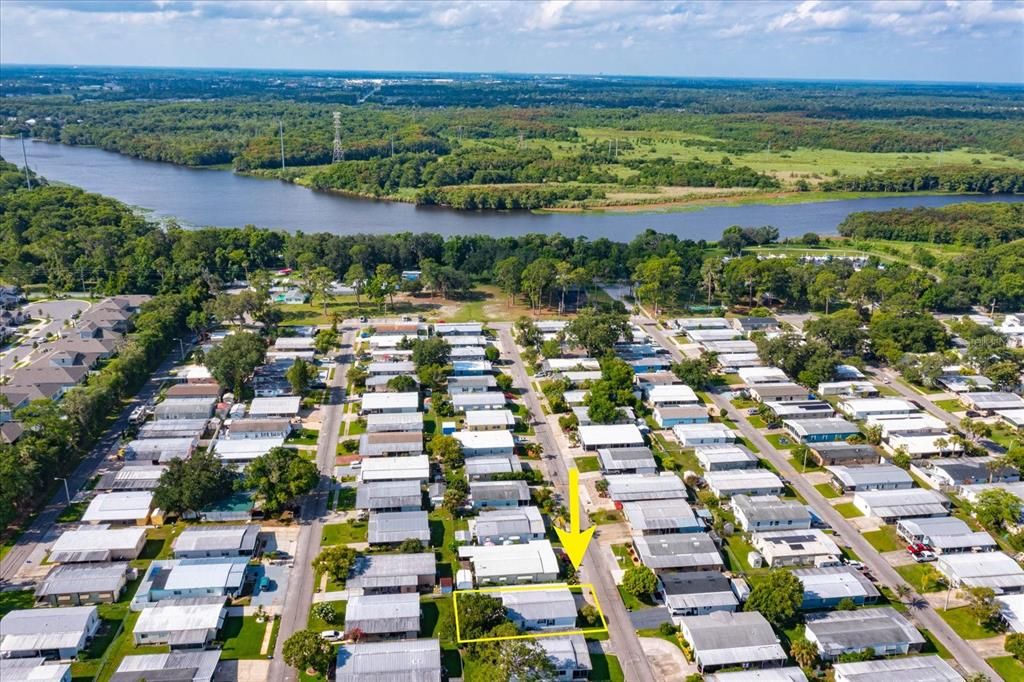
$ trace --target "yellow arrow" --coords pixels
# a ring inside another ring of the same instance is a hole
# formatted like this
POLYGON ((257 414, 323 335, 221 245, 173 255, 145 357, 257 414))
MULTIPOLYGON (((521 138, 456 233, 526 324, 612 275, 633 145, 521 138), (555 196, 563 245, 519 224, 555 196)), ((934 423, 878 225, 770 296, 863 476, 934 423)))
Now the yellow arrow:
POLYGON ((568 470, 569 476, 570 531, 566 531, 556 525, 555 529, 564 549, 574 567, 579 568, 596 527, 593 525, 581 532, 580 527, 580 511, 581 501, 579 497, 579 473, 577 468, 573 467, 568 470))

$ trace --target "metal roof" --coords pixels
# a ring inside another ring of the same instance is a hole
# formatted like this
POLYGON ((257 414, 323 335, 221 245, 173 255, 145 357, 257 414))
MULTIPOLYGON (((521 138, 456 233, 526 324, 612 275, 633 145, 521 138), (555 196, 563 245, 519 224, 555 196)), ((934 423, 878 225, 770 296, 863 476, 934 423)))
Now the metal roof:
POLYGON ((682 480, 674 474, 653 475, 625 474, 623 475, 610 475, 605 477, 609 486, 609 495, 613 500, 621 502, 657 499, 687 498, 687 490, 682 480))
POLYGON ((643 446, 644 440, 640 430, 633 424, 617 424, 613 425, 595 425, 579 426, 578 429, 580 442, 586 447, 643 446))
POLYGON ((707 568, 723 566, 723 561, 717 547, 709 534, 702 533, 675 533, 646 536, 636 536, 633 540, 642 563, 652 569, 673 568, 707 568))
POLYGON ((963 682, 964 678, 945 661, 935 655, 889 658, 853 663, 834 663, 835 678, 836 682, 875 682, 879 680, 900 680, 900 682, 963 682))
POLYGON ((907 485, 913 485, 913 479, 905 470, 890 464, 877 464, 873 465, 853 466, 836 465, 824 467, 847 487, 856 487, 888 484, 907 485))
POLYGON ((570 618, 575 621, 577 611, 574 597, 567 585, 550 585, 543 589, 519 590, 502 590, 495 594, 507 609, 509 617, 526 621, 550 619, 561 619, 570 618))
POLYGON ((814 599, 837 599, 861 597, 870 598, 879 596, 879 592, 872 583, 857 570, 847 566, 797 569, 792 572, 798 577, 803 585, 805 602, 814 599))
POLYGON ((797 522, 806 522, 809 526, 811 517, 805 506, 794 500, 784 500, 774 495, 752 496, 741 494, 732 497, 732 503, 737 510, 741 512, 748 522, 782 521, 797 522))
POLYGON ((141 548, 147 529, 137 527, 112 529, 105 525, 85 526, 75 529, 64 531, 52 546, 50 552, 50 561, 61 563, 72 561, 74 556, 80 554, 91 555, 98 552, 104 555, 103 559, 86 559, 90 560, 103 560, 114 552, 122 553, 141 548))
POLYGON ((111 592, 116 596, 126 581, 126 576, 129 566, 127 561, 107 564, 71 564, 54 566, 38 585, 35 592, 37 597, 91 593, 100 593, 111 592))
POLYGON ((530 493, 526 481, 517 480, 515 481, 489 481, 469 482, 470 496, 474 501, 493 500, 507 500, 530 501, 530 493))
POLYGON ((505 449, 512 451, 515 445, 512 434, 506 429, 489 431, 458 431, 453 434, 454 438, 458 440, 463 450, 490 449, 505 449))
POLYGON ((420 624, 420 602, 418 593, 401 593, 397 594, 363 595, 349 597, 345 611, 345 629, 357 628, 367 634, 382 634, 412 632, 418 631, 420 624))
POLYGON ((174 651, 167 653, 135 655, 125 656, 114 674, 111 678, 111 682, 185 682, 208 682, 212 679, 219 660, 220 650, 205 650, 203 651, 174 651))
POLYGON ((416 585, 419 576, 433 576, 436 572, 436 560, 433 552, 405 554, 369 554, 358 558, 347 584, 348 588, 409 584, 416 585))
POLYGON ((419 403, 419 392, 406 392, 402 393, 363 393, 361 406, 363 410, 390 409, 405 409, 412 408, 412 410, 418 409, 419 403))
POLYGON ((592 670, 592 664, 586 641, 583 635, 573 635, 564 637, 545 637, 537 639, 537 644, 545 651, 557 670, 592 670))
POLYGON ((224 550, 252 552, 258 535, 261 529, 259 525, 218 525, 216 526, 188 526, 174 541, 172 545, 174 552, 186 552, 224 550))
POLYGON ((427 545, 430 540, 430 532, 428 520, 428 515, 426 511, 409 511, 407 512, 377 512, 371 513, 368 524, 368 540, 371 544, 394 543, 409 539, 416 539, 427 545))
POLYGON ((96 618, 98 611, 96 606, 79 606, 55 608, 15 610, 0 618, 0 652, 15 651, 30 651, 76 647, 83 641, 91 620, 96 618))
POLYGON ((356 508, 363 509, 381 509, 413 506, 422 507, 422 493, 421 482, 414 480, 405 480, 403 481, 378 481, 358 484, 356 488, 356 508))
POLYGON ((542 534, 546 531, 539 508, 532 506, 519 507, 482 511, 470 524, 473 535, 479 539, 498 536, 526 536, 542 534))
POLYGON ((695 532, 702 530, 703 526, 697 519, 690 505, 682 497, 662 500, 641 500, 622 503, 622 509, 631 526, 634 531, 661 530, 685 531, 689 530, 695 532))
POLYGON ((338 651, 335 681, 340 682, 441 682, 441 658, 439 641, 435 639, 403 640, 402 641, 364 643, 341 646, 338 651))
POLYGON ((855 424, 839 418, 828 418, 826 419, 788 419, 783 422, 786 427, 801 436, 844 434, 854 434, 859 433, 859 429, 855 424))
POLYGON ((476 579, 481 580, 496 576, 505 576, 512 575, 529 577, 542 574, 557 574, 559 570, 558 562, 550 542, 546 540, 533 540, 525 544, 505 545, 463 546, 459 548, 459 558, 468 559, 473 563, 476 579))
POLYGON ((699 616, 688 616, 678 619, 687 638, 693 646, 696 655, 705 666, 712 665, 716 666, 735 665, 751 662, 773 660, 785 660, 787 657, 769 623, 757 612, 720 612, 699 616))
POLYGON ((132 491, 130 492, 121 492, 103 493, 96 496, 89 505, 82 517, 83 522, 102 521, 137 521, 145 519, 149 513, 154 493, 146 491, 132 491))
POLYGON ((882 607, 849 611, 836 611, 818 614, 808 614, 805 618, 805 631, 816 640, 822 654, 833 656, 851 649, 859 650, 869 647, 880 649, 892 646, 907 644, 923 644, 926 640, 907 619, 894 609, 886 606, 882 607))
POLYGON ((511 456, 477 456, 466 459, 465 464, 465 472, 468 477, 490 475, 501 473, 514 473, 522 471, 522 466, 517 457, 511 456))
POLYGON ((225 609, 222 600, 215 602, 207 600, 204 604, 201 600, 171 600, 148 606, 141 611, 134 630, 135 634, 172 632, 187 633, 198 631, 216 630, 220 626, 225 609))
POLYGON ((657 464, 649 447, 632 447, 630 448, 602 448, 597 451, 602 467, 604 470, 655 468, 657 464))
POLYGON ((937 515, 946 513, 950 505, 949 500, 943 495, 935 491, 919 488, 893 490, 857 491, 854 496, 855 501, 859 499, 871 510, 871 514, 884 518, 906 516, 918 516, 937 515))

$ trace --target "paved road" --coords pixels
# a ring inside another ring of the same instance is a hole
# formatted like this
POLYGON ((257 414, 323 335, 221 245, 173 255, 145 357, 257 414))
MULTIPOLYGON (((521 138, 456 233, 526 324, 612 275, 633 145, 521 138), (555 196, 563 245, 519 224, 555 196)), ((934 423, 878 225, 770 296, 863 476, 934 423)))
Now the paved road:
POLYGON ((73 299, 66 299, 25 304, 21 309, 34 318, 50 318, 48 321, 37 326, 33 325, 29 336, 19 345, 9 349, 0 355, 0 376, 4 375, 10 371, 14 364, 21 362, 33 355, 33 342, 39 341, 41 345, 47 334, 59 332, 63 328, 66 321, 70 320, 75 313, 80 313, 92 306, 88 301, 73 299))
MULTIPOLYGON (((913 590, 913 586, 906 583, 890 564, 866 541, 859 531, 835 510, 804 476, 800 475, 789 462, 787 457, 774 448, 760 431, 751 426, 743 412, 734 408, 724 396, 712 393, 712 399, 723 414, 729 413, 743 436, 751 441, 760 451, 761 456, 768 459, 803 497, 822 520, 834 529, 842 540, 847 543, 867 566, 878 581, 894 590, 897 585, 906 585, 913 590)), ((913 618, 923 627, 927 628, 953 655, 961 666, 970 672, 982 672, 994 680, 1001 679, 965 640, 955 633, 931 606, 915 592, 912 596, 911 602, 921 605, 912 611, 913 618)), ((683 355, 669 337, 648 320, 640 320, 644 327, 663 347, 667 348, 676 360, 682 359, 683 355)))
MULTIPOLYGON (((91 452, 68 478, 67 483, 72 500, 88 480, 108 466, 107 456, 120 446, 120 434, 128 426, 129 416, 136 407, 147 402, 156 395, 162 382, 161 377, 165 377, 173 366, 182 360, 179 349, 174 349, 157 369, 97 443, 91 452)), ((46 535, 55 525, 57 517, 67 504, 64 488, 62 484, 28 529, 22 533, 17 543, 0 563, 0 589, 9 586, 13 578, 46 535)), ((184 350, 186 357, 192 347, 187 344, 184 350)))
MULTIPOLYGON (((612 567, 596 542, 591 542, 580 569, 580 582, 592 584, 608 621, 611 646, 619 660, 627 680, 641 682, 655 682, 655 676, 645 655, 611 576, 612 567)), ((553 459, 541 459, 542 466, 548 469, 548 477, 554 484, 561 498, 569 503, 581 504, 577 501, 568 500, 566 455, 561 449, 548 423, 526 372, 508 323, 495 323, 490 326, 498 330, 506 356, 512 360, 513 387, 525 390, 523 397, 532 417, 537 439, 546 455, 557 454, 553 459)), ((589 528, 590 520, 586 515, 581 515, 581 529, 589 528)))
POLYGON ((286 591, 279 629, 268 680, 294 682, 298 679, 298 672, 283 661, 283 644, 293 633, 306 627, 315 589, 312 562, 319 550, 323 530, 322 519, 327 513, 327 500, 335 465, 340 426, 344 405, 344 390, 348 366, 352 359, 353 329, 344 329, 341 338, 341 350, 336 360, 334 376, 329 385, 329 404, 323 406, 316 461, 321 474, 320 484, 303 502, 299 517, 301 525, 292 568, 286 591))

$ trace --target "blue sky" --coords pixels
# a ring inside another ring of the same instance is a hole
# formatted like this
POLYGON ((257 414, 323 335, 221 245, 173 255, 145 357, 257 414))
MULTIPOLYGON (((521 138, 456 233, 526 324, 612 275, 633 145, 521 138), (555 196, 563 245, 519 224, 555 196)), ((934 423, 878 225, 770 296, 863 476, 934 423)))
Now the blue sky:
POLYGON ((750 0, 744 2, 551 0, 532 2, 419 2, 318 0, 197 2, 173 0, 4 0, 0 5, 0 63, 80 64, 369 70, 493 71, 698 76, 1024 82, 1024 2, 992 0, 750 0))

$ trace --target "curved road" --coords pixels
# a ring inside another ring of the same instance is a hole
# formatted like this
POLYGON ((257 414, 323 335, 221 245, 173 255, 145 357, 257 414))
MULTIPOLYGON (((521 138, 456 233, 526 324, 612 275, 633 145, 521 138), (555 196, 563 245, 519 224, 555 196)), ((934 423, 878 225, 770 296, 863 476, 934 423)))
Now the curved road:
MULTIPOLYGON (((912 609, 911 615, 922 627, 926 628, 949 650, 964 669, 972 673, 983 673, 993 680, 1001 679, 977 652, 948 625, 941 617, 864 538, 860 532, 834 509, 806 478, 797 472, 784 455, 774 448, 761 432, 753 427, 742 412, 735 410, 725 397, 712 392, 710 397, 723 414, 730 414, 742 434, 759 448, 761 456, 767 458, 803 497, 821 519, 835 530, 869 568, 877 581, 894 590, 898 584, 911 588, 911 603, 920 605, 912 609)), ((678 361, 684 357, 677 345, 648 318, 634 318, 678 361)))

